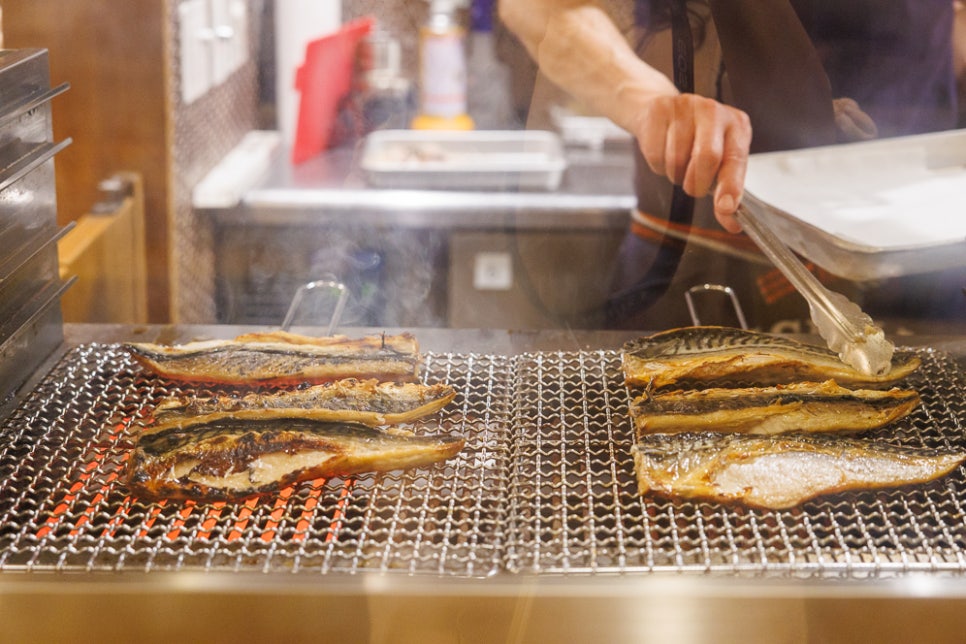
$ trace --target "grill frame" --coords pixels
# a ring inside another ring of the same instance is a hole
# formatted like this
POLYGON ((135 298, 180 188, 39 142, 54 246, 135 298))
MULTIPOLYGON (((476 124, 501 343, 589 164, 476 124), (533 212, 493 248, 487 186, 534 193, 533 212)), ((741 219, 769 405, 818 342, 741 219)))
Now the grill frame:
MULTIPOLYGON (((320 574, 368 571, 461 578, 484 578, 502 574, 585 575, 663 573, 792 578, 878 578, 917 572, 960 574, 966 571, 966 478, 962 467, 940 482, 898 490, 837 494, 784 512, 637 497, 629 448, 633 432, 625 410, 633 394, 621 382, 619 350, 539 351, 509 356, 480 353, 426 352, 421 371, 426 382, 447 382, 461 392, 440 416, 415 425, 418 432, 450 431, 467 436, 467 448, 455 459, 434 468, 304 483, 271 498, 238 504, 150 504, 127 498, 118 481, 137 422, 146 418, 159 398, 194 390, 142 372, 118 344, 89 343, 70 350, 4 422, 0 431, 0 571, 250 571, 320 574)), ((918 348, 924 367, 906 383, 920 391, 924 404, 910 418, 869 435, 878 439, 918 446, 963 448, 966 407, 963 374, 947 354, 918 348)))

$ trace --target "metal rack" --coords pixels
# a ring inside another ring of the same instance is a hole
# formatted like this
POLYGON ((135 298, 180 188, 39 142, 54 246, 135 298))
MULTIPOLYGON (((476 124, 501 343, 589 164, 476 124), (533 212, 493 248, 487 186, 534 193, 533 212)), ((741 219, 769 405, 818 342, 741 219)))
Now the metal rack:
POLYGON ((51 88, 46 50, 0 50, 0 417, 4 402, 63 340, 60 297, 69 285, 59 278, 56 242, 66 230, 57 227, 53 156, 70 143, 69 139, 57 143, 53 142, 50 101, 68 88, 66 84, 51 88))
MULTIPOLYGON (((424 380, 452 384, 461 394, 436 418, 421 421, 416 432, 453 432, 468 438, 461 455, 434 468, 306 482, 277 495, 236 504, 144 503, 128 495, 121 481, 134 430, 161 397, 189 390, 142 372, 118 344, 86 344, 68 353, 0 429, 0 571, 89 571, 214 570, 313 573, 379 572, 464 578, 522 574, 718 573, 781 578, 878 578, 914 572, 966 573, 966 477, 962 469, 930 485, 828 496, 784 512, 638 497, 629 449, 633 433, 625 411, 631 394, 623 384, 618 351, 537 352, 515 355, 425 353, 424 380)), ((875 439, 918 447, 963 448, 966 413, 963 373, 944 353, 922 349, 923 368, 905 384, 919 390, 923 404, 910 418, 870 434, 875 439)))

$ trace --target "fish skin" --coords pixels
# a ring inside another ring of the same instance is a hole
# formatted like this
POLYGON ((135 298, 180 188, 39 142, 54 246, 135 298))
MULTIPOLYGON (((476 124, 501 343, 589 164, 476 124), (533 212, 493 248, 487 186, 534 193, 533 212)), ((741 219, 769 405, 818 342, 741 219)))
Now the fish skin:
POLYGON ((129 492, 144 500, 191 499, 202 501, 232 501, 276 492, 288 485, 322 477, 344 476, 365 472, 382 472, 430 465, 455 456, 464 446, 464 439, 445 436, 403 436, 356 423, 332 423, 299 418, 285 418, 253 421, 226 418, 140 436, 129 460, 125 477, 129 492))
POLYGON ((966 460, 966 454, 899 447, 855 439, 815 434, 786 434, 765 437, 739 434, 682 433, 645 435, 632 448, 640 495, 654 493, 673 498, 742 503, 749 506, 775 510, 791 508, 817 496, 849 490, 863 490, 925 483, 946 475, 966 460))
POLYGON ((385 381, 412 382, 417 380, 420 360, 418 344, 411 334, 373 336, 355 339, 344 336, 317 338, 278 331, 241 335, 232 340, 213 340, 170 346, 147 343, 129 343, 124 346, 141 365, 160 376, 174 380, 250 386, 298 384, 305 383, 315 384, 351 377, 362 379, 373 378, 385 381))
POLYGON ((920 404, 919 394, 912 390, 848 390, 830 380, 823 383, 806 382, 755 388, 715 388, 693 391, 678 391, 638 396, 631 403, 630 414, 639 437, 644 434, 696 431, 735 432, 754 434, 775 434, 793 431, 824 432, 860 431, 879 428, 906 416, 920 404))
POLYGON ((765 385, 786 384, 802 381, 822 381, 833 379, 841 385, 874 386, 890 385, 913 373, 920 365, 920 358, 913 352, 896 352, 891 370, 881 375, 868 375, 848 366, 833 352, 825 348, 774 335, 726 327, 703 326, 674 329, 630 341, 623 346, 622 355, 625 383, 629 386, 665 387, 682 381, 707 383, 726 380, 765 385))
POLYGON ((200 415, 211 421, 227 416, 255 419, 276 416, 311 418, 316 420, 357 422, 373 426, 411 422, 440 410, 455 397, 456 391, 447 384, 433 384, 381 382, 374 379, 362 380, 349 378, 300 389, 249 393, 242 396, 218 395, 210 397, 182 396, 167 398, 159 402, 154 413, 155 424, 144 431, 157 431, 165 426, 197 422, 200 415))

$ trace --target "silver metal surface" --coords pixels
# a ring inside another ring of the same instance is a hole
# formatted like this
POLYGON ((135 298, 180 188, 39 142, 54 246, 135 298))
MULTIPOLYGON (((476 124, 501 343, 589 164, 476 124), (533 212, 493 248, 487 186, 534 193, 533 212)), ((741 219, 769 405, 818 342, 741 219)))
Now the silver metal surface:
POLYGON ((67 229, 57 229, 55 184, 53 156, 69 144, 70 139, 54 144, 49 100, 65 90, 66 84, 50 90, 47 51, 39 49, 0 50, 0 417, 8 406, 7 402, 64 340, 59 298, 71 282, 62 283, 59 276, 56 241, 67 229))
POLYGON ((61 295, 73 282, 61 283, 57 280, 49 283, 32 295, 15 314, 0 322, 0 419, 4 418, 20 388, 63 341, 63 321, 59 304, 61 295))
MULTIPOLYGON (((426 353, 422 373, 428 382, 449 382, 461 393, 437 418, 423 421, 415 430, 453 432, 467 437, 467 446, 459 456, 436 468, 307 482, 273 497, 236 504, 144 503, 126 494, 121 480, 136 423, 147 418, 160 397, 190 391, 143 373, 116 344, 85 344, 69 352, 0 428, 0 570, 117 571, 183 570, 327 573, 370 571, 456 578, 525 575, 667 573, 704 575, 708 573, 774 578, 869 579, 916 573, 966 573, 966 476, 961 468, 943 480, 924 486, 833 495, 785 512, 638 497, 629 450, 633 434, 626 412, 631 393, 623 386, 618 350, 542 351, 505 356, 469 353, 426 353)), ((923 368, 906 383, 919 391, 924 404, 909 418, 872 434, 875 439, 919 447, 963 449, 966 408, 964 374, 945 353, 922 348, 923 368)))
POLYGON ((269 226, 290 226, 294 224, 344 224, 348 221, 358 224, 391 226, 399 228, 472 229, 489 228, 626 229, 628 213, 637 204, 628 178, 632 170, 632 156, 625 151, 592 153, 567 150, 567 170, 558 190, 547 192, 508 191, 373 189, 367 186, 358 162, 358 151, 351 149, 331 150, 294 168, 286 160, 287 150, 279 150, 267 176, 245 193, 240 208, 205 212, 222 225, 256 224, 269 226))

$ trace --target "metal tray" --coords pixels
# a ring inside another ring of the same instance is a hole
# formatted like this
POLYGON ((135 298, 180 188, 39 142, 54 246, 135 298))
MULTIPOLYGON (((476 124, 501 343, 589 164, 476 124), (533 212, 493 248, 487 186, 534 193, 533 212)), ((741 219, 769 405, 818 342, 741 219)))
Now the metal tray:
POLYGON ((966 218, 959 217, 966 188, 966 130, 953 131, 810 149, 752 155, 747 172, 745 200, 759 210, 778 235, 795 251, 836 275, 855 280, 879 279, 941 270, 966 265, 966 218))
POLYGON ((73 282, 64 283, 52 281, 37 292, 31 300, 25 303, 17 314, 0 322, 0 419, 6 414, 8 401, 13 399, 18 390, 63 341, 63 323, 59 297, 73 282))
MULTIPOLYGON (((12 249, 9 259, 0 257, 0 328, 5 327, 8 321, 16 317, 21 312, 24 305, 47 285, 52 282, 59 282, 59 270, 57 241, 71 226, 60 229, 42 231, 35 243, 12 249), (8 270, 8 266, 13 266, 12 270, 8 270)), ((0 335, 0 343, 4 340, 4 336, 0 335)))
POLYGON ((562 143, 555 133, 544 131, 505 131, 435 132, 400 130, 383 130, 367 135, 360 165, 369 183, 377 187, 418 189, 529 190, 555 190, 559 185, 566 166, 562 143))

